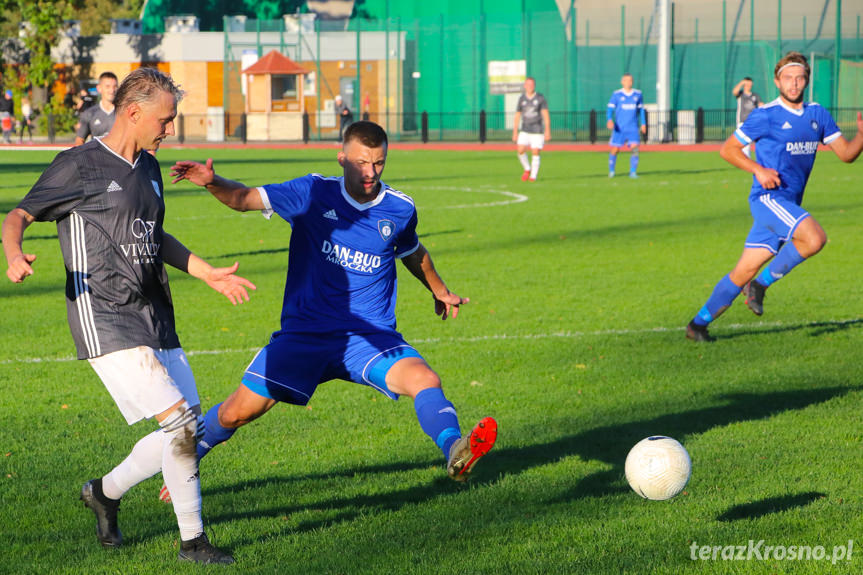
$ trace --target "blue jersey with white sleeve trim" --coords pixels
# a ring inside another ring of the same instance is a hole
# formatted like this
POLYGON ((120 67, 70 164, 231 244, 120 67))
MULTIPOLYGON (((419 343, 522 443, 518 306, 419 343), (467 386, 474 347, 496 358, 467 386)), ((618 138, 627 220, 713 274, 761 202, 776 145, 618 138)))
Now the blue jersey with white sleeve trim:
POLYGON ((781 182, 777 189, 765 190, 754 176, 750 198, 755 198, 766 193, 780 195, 800 205, 802 200, 805 187, 814 164, 815 156, 819 143, 829 144, 841 136, 841 132, 829 112, 816 103, 805 103, 799 111, 788 106, 778 98, 763 107, 753 110, 742 125, 735 132, 735 137, 743 144, 757 143, 757 162, 764 167, 775 170, 778 174, 781 182))
POLYGON ((612 94, 607 107, 607 120, 614 120, 616 124, 615 129, 622 132, 627 132, 638 131, 639 127, 639 120, 643 125, 645 122, 645 114, 642 94, 640 90, 633 90, 628 93, 622 89, 618 89, 612 94))
POLYGON ((380 329, 396 330, 396 260, 411 254, 420 246, 416 232, 417 213, 412 199, 381 182, 378 197, 367 203, 356 202, 345 190, 343 178, 311 174, 279 184, 271 184, 258 188, 266 206, 265 215, 277 214, 291 225, 290 253, 281 320, 281 331, 298 333, 363 332, 380 329))

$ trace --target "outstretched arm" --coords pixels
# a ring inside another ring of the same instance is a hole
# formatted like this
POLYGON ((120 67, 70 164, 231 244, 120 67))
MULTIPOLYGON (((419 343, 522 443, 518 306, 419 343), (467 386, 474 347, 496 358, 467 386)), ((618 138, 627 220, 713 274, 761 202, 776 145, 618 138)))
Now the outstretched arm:
POLYGON ((435 303, 435 313, 445 320, 451 314, 453 318, 457 317, 459 306, 469 302, 469 298, 463 298, 449 291, 442 279, 436 271, 430 255, 424 246, 420 244, 417 250, 409 256, 404 257, 402 261, 407 269, 425 285, 432 293, 435 303))
POLYGON ((843 162, 849 163, 855 161, 863 150, 863 114, 858 111, 857 118, 857 132, 855 136, 850 142, 841 136, 837 138, 829 144, 830 147, 843 162))
POLYGON ((720 152, 721 157, 736 167, 754 174, 759 183, 766 189, 773 189, 779 186, 781 182, 777 171, 772 169, 765 168, 745 155, 742 150, 745 144, 741 143, 733 133, 725 142, 720 152))
POLYGON ((210 157, 205 164, 191 161, 179 161, 172 166, 170 173, 173 183, 175 184, 185 179, 196 185, 204 187, 220 201, 231 208, 238 211, 263 210, 265 207, 257 188, 248 188, 244 184, 218 176, 213 169, 213 161, 210 157))
POLYGON ((249 300, 247 289, 255 290, 256 286, 248 280, 235 274, 238 268, 238 262, 234 262, 233 266, 222 268, 215 268, 199 257, 192 253, 180 242, 166 231, 163 235, 162 255, 165 262, 203 281, 213 289, 228 298, 235 305, 249 300))
POLYGON ((24 253, 22 247, 23 235, 24 231, 34 220, 33 216, 18 207, 7 214, 2 226, 2 239, 3 247, 8 266, 6 273, 11 282, 20 283, 27 277, 34 273, 31 264, 36 260, 36 255, 24 253))

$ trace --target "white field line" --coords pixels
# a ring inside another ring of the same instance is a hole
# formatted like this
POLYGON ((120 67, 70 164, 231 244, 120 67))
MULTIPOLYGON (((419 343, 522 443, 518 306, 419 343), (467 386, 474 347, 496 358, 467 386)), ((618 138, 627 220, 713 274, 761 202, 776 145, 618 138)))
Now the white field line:
MULTIPOLYGON (((415 188, 419 190, 442 190, 473 193, 485 193, 501 195, 509 198, 503 200, 491 202, 437 206, 429 207, 418 206, 418 211, 423 211, 449 209, 463 209, 495 207, 525 202, 529 200, 528 196, 504 190, 479 188, 479 189, 441 186, 429 187, 422 186, 415 188)), ((215 216, 207 215, 178 215, 169 217, 169 221, 179 221, 205 219, 228 218, 236 218, 237 214, 231 213, 223 213, 215 216)), ((260 217, 259 212, 239 214, 246 217, 260 217)))
MULTIPOLYGON (((634 335, 677 332, 684 331, 686 326, 676 326, 674 327, 659 327, 636 329, 614 329, 590 331, 565 331, 535 334, 500 334, 455 338, 425 338, 409 339, 410 344, 460 343, 475 343, 487 341, 514 340, 573 339, 614 335, 634 335)), ((863 318, 849 318, 851 319, 826 320, 803 323, 761 322, 750 324, 730 324, 722 326, 721 331, 737 331, 747 329, 774 328, 778 327, 797 328, 840 326, 858 322, 863 318)), ((261 347, 233 348, 210 350, 186 350, 186 356, 236 354, 249 354, 257 352, 261 347)), ((0 365, 23 363, 51 363, 76 361, 74 357, 43 358, 37 357, 0 360, 0 365)))

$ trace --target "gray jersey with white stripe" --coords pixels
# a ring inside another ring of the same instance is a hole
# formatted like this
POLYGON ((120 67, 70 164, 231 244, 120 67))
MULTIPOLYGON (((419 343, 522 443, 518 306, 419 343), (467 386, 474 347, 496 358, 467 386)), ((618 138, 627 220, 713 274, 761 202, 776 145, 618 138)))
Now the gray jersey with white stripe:
POLYGON ((163 186, 158 161, 150 154, 142 151, 133 165, 109 149, 99 140, 59 153, 18 206, 39 221, 56 221, 66 272, 66 292, 68 320, 80 359, 93 358, 115 351, 141 346, 160 348, 175 348, 180 346, 175 330, 172 299, 161 255, 165 204, 162 196, 163 186))

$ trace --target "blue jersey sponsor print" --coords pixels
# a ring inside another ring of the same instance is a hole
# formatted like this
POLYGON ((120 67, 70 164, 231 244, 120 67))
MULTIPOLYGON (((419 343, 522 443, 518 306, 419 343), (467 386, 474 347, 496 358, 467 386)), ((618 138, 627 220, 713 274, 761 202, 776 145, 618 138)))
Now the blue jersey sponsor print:
POLYGON ((645 115, 641 90, 633 90, 627 94, 624 90, 619 89, 612 94, 607 107, 607 120, 615 119, 615 131, 626 133, 638 133, 639 127, 639 120, 643 125, 645 122, 645 115))
POLYGON ((767 192, 787 199, 801 205, 805 186, 814 164, 815 156, 819 143, 828 144, 841 136, 841 132, 829 112, 816 103, 806 103, 798 110, 791 108, 778 99, 752 111, 740 128, 735 131, 736 138, 743 144, 757 142, 757 160, 759 164, 778 173, 781 183, 777 189, 765 190, 754 176, 750 198, 756 198, 767 192))
POLYGON ((281 331, 298 333, 363 332, 379 329, 395 330, 396 280, 396 259, 412 254, 420 245, 416 232, 417 214, 412 199, 381 182, 379 195, 368 203, 357 203, 345 190, 343 178, 311 174, 284 183, 267 185, 259 189, 274 212, 291 224, 290 258, 281 319, 281 331))

